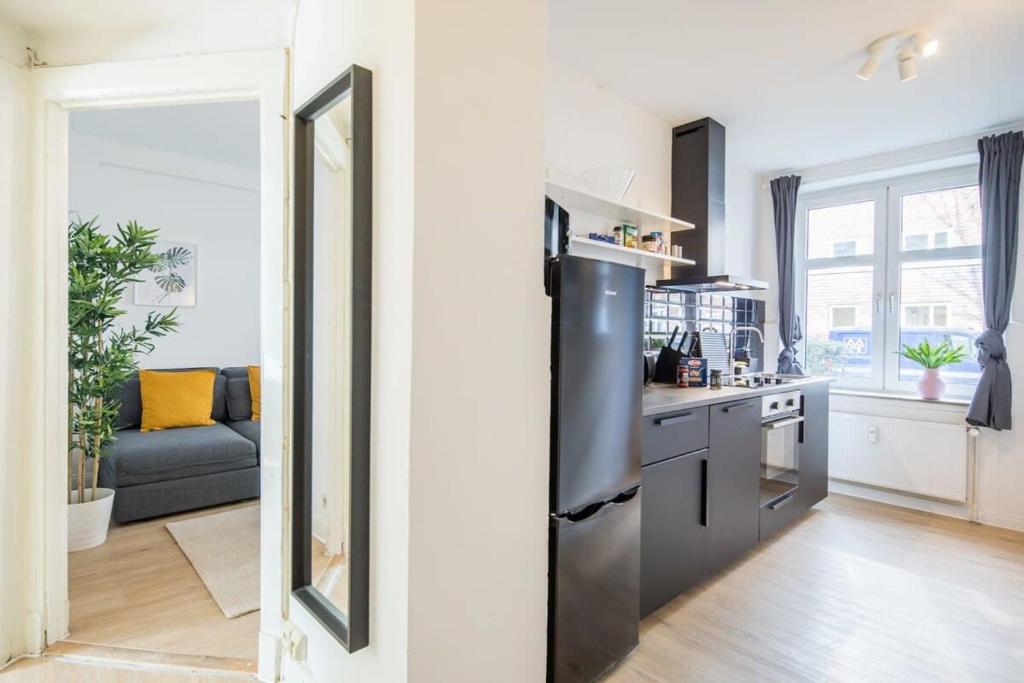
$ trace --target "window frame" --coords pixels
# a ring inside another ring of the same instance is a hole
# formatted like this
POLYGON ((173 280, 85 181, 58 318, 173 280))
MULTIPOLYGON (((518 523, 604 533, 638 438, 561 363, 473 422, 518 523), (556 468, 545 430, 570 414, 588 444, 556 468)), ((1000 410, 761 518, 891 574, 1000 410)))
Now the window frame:
MULTIPOLYGON (((798 197, 795 231, 796 245, 794 261, 797 287, 795 294, 796 309, 802 322, 805 340, 797 345, 802 364, 806 368, 806 352, 807 290, 809 273, 813 270, 872 266, 872 297, 871 340, 882 340, 884 331, 881 321, 876 314, 881 304, 881 295, 878 291, 878 286, 885 274, 884 261, 880 262, 877 254, 884 253, 885 243, 884 236, 878 228, 879 222, 884 220, 886 192, 875 184, 865 184, 823 191, 798 197), (844 257, 820 257, 812 259, 808 257, 808 213, 813 210, 869 201, 873 202, 875 227, 871 253, 844 257)), ((880 387, 883 381, 882 344, 872 343, 870 374, 865 377, 846 377, 841 379, 841 386, 849 388, 869 389, 880 387)))
MULTIPOLYGON (((795 231, 796 244, 794 263, 797 287, 795 303, 806 333, 808 276, 812 270, 872 265, 871 350, 871 372, 865 377, 838 377, 836 387, 898 393, 915 392, 916 380, 900 380, 898 351, 902 314, 900 270, 902 264, 913 262, 958 261, 981 258, 981 245, 935 248, 929 236, 929 249, 903 251, 902 217, 903 197, 911 194, 977 185, 977 163, 956 168, 874 181, 867 183, 823 190, 798 196, 795 231), (808 258, 808 217, 811 210, 856 203, 865 201, 875 201, 873 253, 847 257, 808 258)), ((975 385, 947 384, 947 396, 972 396, 975 385)), ((807 339, 799 344, 799 354, 806 368, 807 339)))

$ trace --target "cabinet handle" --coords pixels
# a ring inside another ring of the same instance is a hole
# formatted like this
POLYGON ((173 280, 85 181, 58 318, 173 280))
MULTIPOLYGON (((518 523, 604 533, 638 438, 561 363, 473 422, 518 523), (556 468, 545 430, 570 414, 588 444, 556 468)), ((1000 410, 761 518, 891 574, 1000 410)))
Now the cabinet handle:
POLYGON ((781 420, 773 422, 764 423, 762 428, 769 430, 774 430, 783 428, 804 422, 804 417, 800 416, 781 420))
POLYGON ((734 410, 744 410, 754 406, 754 402, 747 402, 745 403, 728 406, 723 409, 724 412, 728 413, 734 410))
POLYGON ((705 457, 702 461, 701 469, 702 473, 702 515, 701 524, 705 527, 709 527, 709 458, 705 457))
POLYGON ((768 506, 770 510, 776 510, 781 508, 787 505, 794 500, 794 494, 789 494, 789 495, 772 503, 768 506))
POLYGON ((656 420, 656 426, 669 426, 686 421, 692 414, 692 412, 688 412, 675 416, 656 420))

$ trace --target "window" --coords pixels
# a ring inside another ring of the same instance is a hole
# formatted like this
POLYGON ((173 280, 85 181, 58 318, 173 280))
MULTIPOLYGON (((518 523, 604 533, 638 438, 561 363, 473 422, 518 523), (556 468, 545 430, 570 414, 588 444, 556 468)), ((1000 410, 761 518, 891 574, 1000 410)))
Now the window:
POLYGON ((942 370, 949 395, 970 395, 980 375, 972 344, 983 328, 981 292, 980 209, 975 169, 964 169, 808 195, 799 199, 798 213, 797 296, 804 327, 804 368, 810 373, 836 376, 840 385, 883 390, 912 391, 922 369, 896 353, 904 345, 949 342, 968 351, 966 360, 942 370))
POLYGON ((832 256, 835 257, 852 256, 856 254, 856 241, 852 240, 848 240, 842 241, 833 242, 832 252, 832 256))
POLYGON ((856 327, 857 313, 857 308, 854 306, 832 306, 830 309, 831 329, 842 328, 851 328, 856 327))
POLYGON ((949 304, 902 304, 902 323, 903 329, 918 327, 937 328, 946 327, 949 317, 949 304))

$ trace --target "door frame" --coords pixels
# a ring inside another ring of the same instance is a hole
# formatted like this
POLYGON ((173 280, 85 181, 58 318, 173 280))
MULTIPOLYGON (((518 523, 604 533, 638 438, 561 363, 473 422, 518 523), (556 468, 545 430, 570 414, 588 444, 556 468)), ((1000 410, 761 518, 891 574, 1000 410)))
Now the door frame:
POLYGON ((290 149, 291 128, 290 55, 285 48, 34 69, 31 75, 33 121, 32 159, 40 160, 32 172, 33 228, 42 236, 43 298, 43 446, 44 604, 39 641, 49 646, 67 637, 69 629, 68 571, 66 495, 67 477, 66 427, 67 411, 67 295, 68 138, 69 112, 74 110, 258 99, 260 115, 260 341, 263 391, 261 449, 261 566, 259 654, 259 676, 266 680, 276 680, 280 665, 280 644, 285 623, 290 572, 286 561, 289 538, 285 519, 290 423, 291 292, 290 149))

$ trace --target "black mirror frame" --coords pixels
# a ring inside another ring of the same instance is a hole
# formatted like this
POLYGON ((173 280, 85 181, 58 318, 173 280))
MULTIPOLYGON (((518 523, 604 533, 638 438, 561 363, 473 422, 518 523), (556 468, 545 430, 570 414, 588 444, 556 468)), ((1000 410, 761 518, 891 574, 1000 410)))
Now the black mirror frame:
POLYGON ((371 364, 372 254, 372 73, 355 64, 295 111, 295 136, 293 325, 292 524, 291 594, 351 653, 368 645, 369 629, 371 364), (315 120, 347 96, 352 101, 352 171, 351 176, 352 224, 351 464, 349 496, 348 589, 349 601, 347 615, 312 586, 312 450, 313 322, 314 314, 312 257, 313 247, 315 120))

